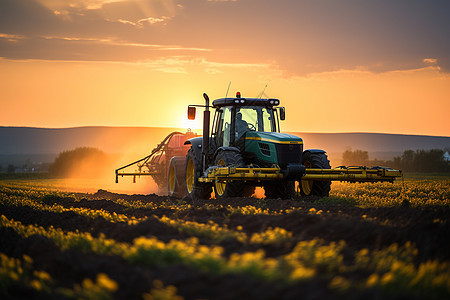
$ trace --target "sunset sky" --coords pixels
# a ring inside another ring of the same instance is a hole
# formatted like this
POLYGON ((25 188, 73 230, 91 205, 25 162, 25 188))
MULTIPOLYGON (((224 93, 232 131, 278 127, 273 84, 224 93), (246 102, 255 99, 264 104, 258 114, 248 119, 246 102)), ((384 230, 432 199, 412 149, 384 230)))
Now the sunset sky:
POLYGON ((30 126, 55 128, 83 126, 132 126, 199 127, 201 123, 187 121, 187 104, 203 104, 202 93, 206 91, 212 99, 224 97, 231 80, 230 95, 240 91, 244 97, 256 97, 265 89, 266 96, 280 99, 287 110, 286 119, 282 125, 283 131, 318 132, 375 132, 450 136, 450 1, 422 0, 314 0, 14 0, 0 0, 0 126, 30 126))

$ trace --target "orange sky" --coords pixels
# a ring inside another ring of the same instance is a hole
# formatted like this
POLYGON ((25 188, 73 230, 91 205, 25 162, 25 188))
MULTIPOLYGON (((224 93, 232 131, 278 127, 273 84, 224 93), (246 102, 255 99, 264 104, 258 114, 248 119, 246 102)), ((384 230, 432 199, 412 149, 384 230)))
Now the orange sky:
POLYGON ((230 1, 184 0, 0 0, 0 126, 68 127, 97 125, 126 126, 199 127, 201 122, 186 121, 187 104, 202 104, 202 93, 206 91, 212 99, 223 97, 231 80, 230 96, 239 90, 244 97, 257 97, 267 83, 266 96, 279 98, 287 110, 287 118, 281 128, 285 131, 323 132, 377 132, 450 136, 450 123, 447 116, 450 110, 449 37, 448 2, 435 1, 432 5, 425 1, 294 1, 244 0, 230 1))

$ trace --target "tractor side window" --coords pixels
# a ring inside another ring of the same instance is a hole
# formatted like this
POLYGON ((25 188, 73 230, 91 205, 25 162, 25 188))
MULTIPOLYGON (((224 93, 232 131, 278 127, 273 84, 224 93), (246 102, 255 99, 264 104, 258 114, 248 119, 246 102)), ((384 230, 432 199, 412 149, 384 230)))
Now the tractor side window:
POLYGON ((221 141, 223 140, 223 131, 221 131, 222 123, 221 125, 222 119, 222 115, 223 111, 221 109, 217 109, 215 114, 213 126, 212 131, 213 129, 212 136, 214 137, 216 145, 221 141))
POLYGON ((270 113, 272 112, 265 108, 263 108, 262 111, 262 121, 263 123, 260 130, 260 128, 258 128, 258 131, 271 132, 276 130, 272 130, 272 124, 273 114, 270 113))
POLYGON ((223 146, 228 147, 230 146, 231 124, 231 107, 224 107, 219 120, 217 136, 216 144, 217 142, 218 147, 223 146))
POLYGON ((272 114, 273 121, 272 119, 272 121, 274 130, 272 131, 276 132, 280 132, 279 119, 278 115, 278 111, 277 109, 273 109, 272 114))

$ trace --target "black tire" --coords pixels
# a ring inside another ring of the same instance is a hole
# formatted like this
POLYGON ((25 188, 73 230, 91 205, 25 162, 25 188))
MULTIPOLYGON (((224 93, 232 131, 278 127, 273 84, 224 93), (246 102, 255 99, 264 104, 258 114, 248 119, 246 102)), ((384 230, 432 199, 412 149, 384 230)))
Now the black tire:
POLYGON ((172 197, 184 197, 186 193, 184 180, 185 176, 185 161, 186 161, 185 157, 180 156, 176 156, 171 159, 169 164, 167 180, 168 190, 168 195, 172 197))
POLYGON ((197 158, 194 153, 192 147, 188 152, 186 156, 185 171, 185 189, 186 195, 193 200, 202 199, 210 199, 212 191, 212 187, 210 184, 204 183, 199 182, 198 179, 202 172, 201 163, 197 158))
MULTIPOLYGON (((242 197, 244 192, 245 182, 240 180, 221 182, 215 181, 214 186, 215 195, 217 199, 229 197, 242 197)), ((222 166, 245 167, 243 159, 240 153, 233 151, 220 150, 216 155, 215 162, 215 166, 222 165, 222 166)))
MULTIPOLYGON (((302 196, 306 196, 313 195, 323 197, 328 197, 331 187, 331 181, 321 181, 301 180, 299 184, 302 196)), ((306 150, 303 154, 303 164, 308 168, 331 169, 331 167, 328 159, 326 153, 312 153, 306 150)))
POLYGON ((281 182, 272 182, 264 185, 265 195, 266 198, 273 199, 279 199, 277 198, 286 199, 292 199, 295 195, 295 182, 293 181, 283 181, 281 182))

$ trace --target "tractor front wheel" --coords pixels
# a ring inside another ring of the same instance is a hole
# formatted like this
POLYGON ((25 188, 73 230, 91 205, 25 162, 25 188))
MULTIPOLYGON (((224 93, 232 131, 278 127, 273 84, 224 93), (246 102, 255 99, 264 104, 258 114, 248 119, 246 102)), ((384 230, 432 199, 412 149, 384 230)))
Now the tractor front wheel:
POLYGON ((200 160, 196 157, 194 152, 192 148, 188 152, 186 157, 185 170, 185 183, 186 195, 193 200, 202 199, 209 199, 212 192, 212 188, 210 184, 202 183, 198 181, 199 176, 202 171, 200 160))
MULTIPOLYGON (((304 180, 300 180, 300 185, 301 195, 304 196, 314 195, 322 197, 328 197, 331 187, 331 181, 304 180)), ((303 154, 303 164, 306 168, 327 169, 331 169, 331 167, 328 159, 326 153, 312 153, 306 150, 303 154)))
MULTIPOLYGON (((245 185, 244 181, 238 180, 221 181, 215 180, 214 187, 215 195, 217 199, 228 197, 243 197, 245 185)), ((231 167, 229 166, 238 167, 245 167, 241 154, 235 151, 230 151, 222 150, 217 153, 215 161, 215 166, 224 166, 231 167)))

